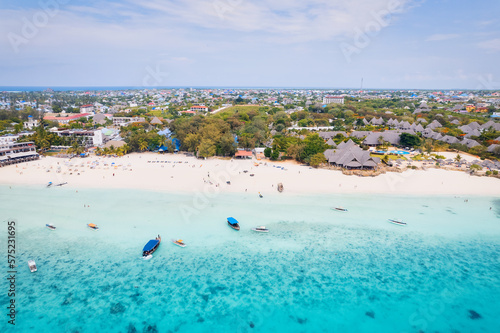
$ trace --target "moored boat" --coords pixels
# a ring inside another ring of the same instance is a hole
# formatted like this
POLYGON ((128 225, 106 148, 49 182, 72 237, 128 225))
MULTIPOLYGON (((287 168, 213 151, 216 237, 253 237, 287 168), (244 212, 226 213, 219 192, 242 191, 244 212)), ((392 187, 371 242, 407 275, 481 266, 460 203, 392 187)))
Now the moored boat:
POLYGON ((28 260, 28 265, 31 272, 35 272, 37 271, 37 267, 35 261, 33 260, 28 260))
POLYGON ((239 222, 235 219, 232 217, 228 217, 227 220, 228 225, 233 229, 239 231, 240 229, 239 222))
POLYGON ((56 228, 54 225, 50 224, 46 224, 46 227, 50 230, 55 230, 56 228))
POLYGON ((266 233, 269 232, 269 228, 268 230, 265 226, 258 226, 260 227, 252 228, 253 231, 258 232, 266 233))
POLYGON ((402 226, 406 226, 407 224, 408 223, 401 221, 403 220, 397 219, 388 219, 388 220, 390 223, 402 226))
POLYGON ((151 258, 153 253, 157 250, 161 242, 161 238, 159 234, 154 240, 151 240, 144 246, 143 251, 143 259, 149 259, 151 258))
POLYGON ((96 224, 90 223, 86 225, 88 226, 88 227, 94 230, 98 230, 99 228, 96 224))
POLYGON ((187 245, 182 241, 184 240, 179 239, 181 240, 172 239, 171 241, 176 245, 181 246, 179 247, 184 247, 187 245))
POLYGON ((340 207, 332 207, 331 209, 335 211, 343 212, 347 212, 348 210, 346 208, 340 207))

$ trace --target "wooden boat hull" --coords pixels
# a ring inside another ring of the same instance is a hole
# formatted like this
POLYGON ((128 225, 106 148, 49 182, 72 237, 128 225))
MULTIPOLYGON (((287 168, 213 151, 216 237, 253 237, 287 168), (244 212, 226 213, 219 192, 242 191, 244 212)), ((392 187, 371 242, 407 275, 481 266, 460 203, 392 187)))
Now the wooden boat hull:
POLYGON ((239 231, 240 230, 240 226, 237 224, 232 224, 228 222, 229 227, 230 227, 235 230, 239 231))
POLYGON ((155 239, 159 241, 151 250, 149 250, 147 254, 144 251, 143 254, 143 259, 150 259, 152 258, 152 254, 158 249, 160 244, 161 244, 161 237, 158 235, 155 239))

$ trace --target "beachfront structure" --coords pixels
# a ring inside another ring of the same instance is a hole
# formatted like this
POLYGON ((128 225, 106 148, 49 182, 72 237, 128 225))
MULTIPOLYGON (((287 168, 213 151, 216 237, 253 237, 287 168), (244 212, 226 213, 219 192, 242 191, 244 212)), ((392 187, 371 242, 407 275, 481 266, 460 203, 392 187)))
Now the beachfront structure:
POLYGON ((19 143, 11 143, 0 145, 0 168, 7 165, 39 159, 39 155, 36 151, 36 147, 33 142, 23 142, 19 143))
POLYGON ((203 112, 208 112, 208 110, 209 110, 207 106, 199 105, 193 105, 195 106, 191 106, 190 111, 198 112, 202 111, 203 112))
POLYGON ((369 152, 362 149, 351 140, 340 143, 336 149, 329 149, 324 152, 325 157, 330 165, 339 167, 347 169, 375 169, 380 162, 380 159, 377 157, 372 157, 369 152))
POLYGON ((328 95, 323 97, 323 104, 329 104, 333 103, 338 104, 344 104, 344 97, 342 96, 332 96, 328 95))
POLYGON ((113 125, 118 126, 126 126, 133 123, 138 123, 145 122, 145 118, 143 117, 113 117, 112 120, 113 121, 113 125))
POLYGON ((29 117, 28 115, 28 121, 23 123, 23 127, 26 129, 31 130, 35 127, 37 127, 39 124, 38 120, 33 118, 34 117, 30 115, 29 117))
POLYGON ((80 139, 83 145, 87 147, 98 146, 103 145, 103 135, 101 130, 55 130, 54 133, 61 137, 71 137, 76 139, 80 139))
POLYGON ((240 150, 239 150, 235 153, 234 157, 237 158, 241 158, 245 159, 248 158, 252 158, 253 154, 252 151, 240 150))

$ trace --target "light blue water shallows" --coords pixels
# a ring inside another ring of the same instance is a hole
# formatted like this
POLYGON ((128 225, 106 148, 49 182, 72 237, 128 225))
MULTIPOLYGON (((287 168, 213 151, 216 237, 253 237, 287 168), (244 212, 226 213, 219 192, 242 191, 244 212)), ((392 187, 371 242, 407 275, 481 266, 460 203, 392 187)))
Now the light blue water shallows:
MULTIPOLYGON (((420 332, 500 332, 500 202, 498 198, 474 197, 465 198, 443 197, 413 197, 370 195, 291 196, 286 194, 265 195, 261 200, 257 194, 222 194, 206 201, 194 196, 130 190, 74 190, 67 188, 12 188, 2 186, 0 190, 1 247, 6 254, 6 219, 13 218, 17 221, 17 332, 420 332), (159 233, 164 240, 150 261, 140 260, 142 247, 159 233), (225 219, 229 216, 237 218, 241 226, 240 232, 229 229, 225 219), (271 230, 268 234, 258 234, 249 229, 263 224, 271 230), (409 226, 402 227, 388 223, 387 218, 402 218, 409 226), (185 249, 170 243, 170 238, 182 238, 188 245, 185 249), (37 260, 38 272, 29 273, 27 259, 37 260), (101 230, 93 231, 86 227, 86 223, 97 223, 101 230), (347 213, 332 211, 333 206, 342 206, 348 209, 347 213), (52 232, 43 226, 52 222, 58 229, 52 232)), ((0 296, 2 307, 0 332, 15 332, 6 320, 7 286, 3 281, 0 296)), ((5 254, 2 268, 7 271, 5 254)))

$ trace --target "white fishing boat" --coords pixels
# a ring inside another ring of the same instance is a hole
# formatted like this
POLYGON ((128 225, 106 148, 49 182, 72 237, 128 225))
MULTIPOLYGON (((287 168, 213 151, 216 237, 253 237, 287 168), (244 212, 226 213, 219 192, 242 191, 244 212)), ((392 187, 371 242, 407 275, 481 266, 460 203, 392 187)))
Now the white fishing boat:
POLYGON ((347 212, 348 210, 346 208, 340 207, 332 207, 331 210, 342 212, 347 212))
POLYGON ((28 260, 28 262, 29 268, 31 272, 35 272, 37 271, 37 267, 35 261, 33 260, 28 260))
POLYGON ((258 232, 266 233, 269 232, 269 228, 268 230, 265 226, 258 226, 260 227, 252 228, 253 231, 258 232))
POLYGON ((182 241, 184 240, 179 239, 181 240, 172 239, 171 240, 174 244, 184 248, 187 245, 182 241))
POLYGON ((406 226, 407 224, 408 223, 404 222, 400 219, 388 219, 388 220, 390 223, 402 226, 406 226))

